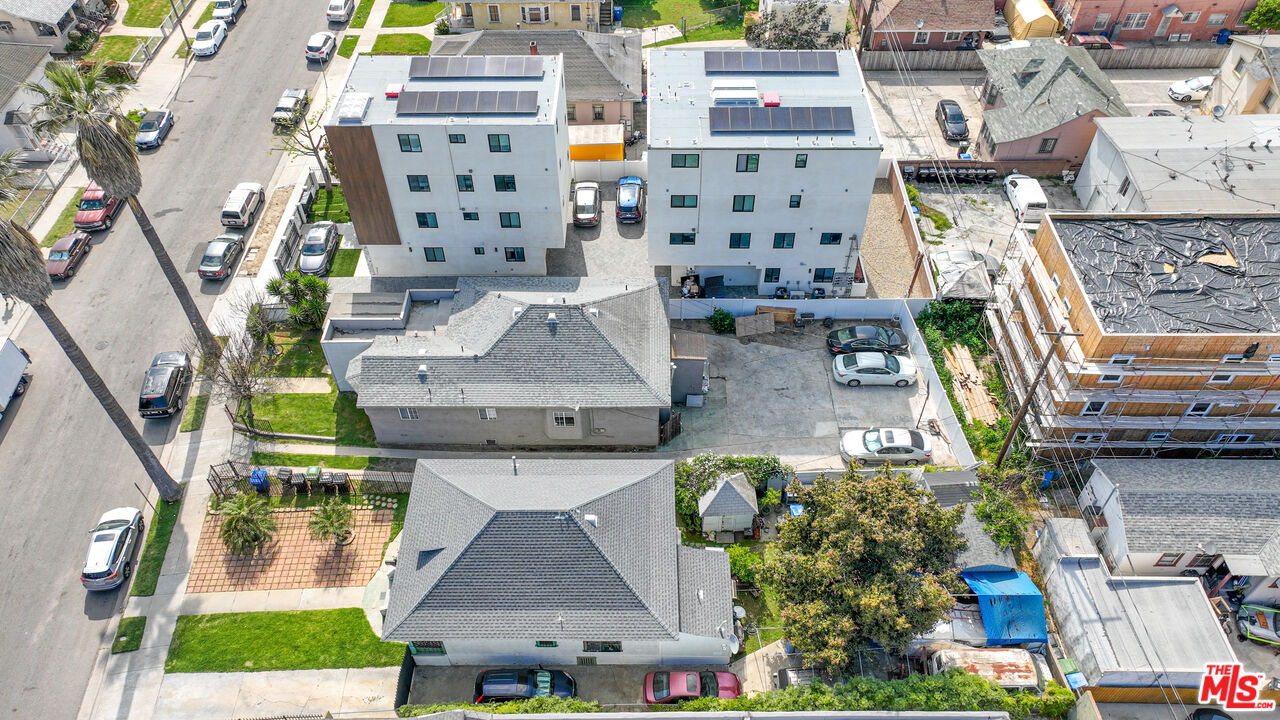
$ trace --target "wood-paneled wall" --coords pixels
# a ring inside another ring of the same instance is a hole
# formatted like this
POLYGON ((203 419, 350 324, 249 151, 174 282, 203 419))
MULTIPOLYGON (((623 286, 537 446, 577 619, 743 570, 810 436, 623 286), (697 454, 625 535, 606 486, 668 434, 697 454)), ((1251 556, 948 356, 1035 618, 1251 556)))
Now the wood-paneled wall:
POLYGON ((334 159, 342 179, 342 185, 350 213, 359 241, 363 245, 402 245, 396 225, 394 214, 371 127, 334 125, 324 127, 334 159))

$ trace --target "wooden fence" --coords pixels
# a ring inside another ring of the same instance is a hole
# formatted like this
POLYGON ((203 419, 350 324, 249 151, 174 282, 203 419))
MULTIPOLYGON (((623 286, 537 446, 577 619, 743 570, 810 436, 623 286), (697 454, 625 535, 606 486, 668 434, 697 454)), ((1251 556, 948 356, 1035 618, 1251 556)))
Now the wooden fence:
MULTIPOLYGON (((1206 68, 1219 66, 1227 53, 1227 45, 1200 43, 1173 43, 1165 46, 1135 47, 1123 49, 1091 49, 1086 51, 1101 69, 1141 69, 1206 68)), ((863 51, 858 58, 864 71, 896 71, 900 69, 910 71, 982 71, 984 67, 976 52, 971 50, 947 51, 921 51, 896 52, 888 51, 863 51)))

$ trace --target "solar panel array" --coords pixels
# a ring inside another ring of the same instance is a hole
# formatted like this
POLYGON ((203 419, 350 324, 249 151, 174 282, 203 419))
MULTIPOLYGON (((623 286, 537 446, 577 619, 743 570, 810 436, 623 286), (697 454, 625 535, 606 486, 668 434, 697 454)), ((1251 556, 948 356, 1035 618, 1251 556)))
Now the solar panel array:
POLYGON ((854 127, 851 107, 709 107, 710 131, 715 132, 735 132, 748 133, 777 132, 800 133, 853 133, 854 127))
POLYGON ((396 104, 396 115, 497 114, 531 114, 537 112, 538 100, 538 91, 415 91, 401 93, 396 104))
POLYGON ((723 73, 838 73, 837 58, 835 51, 777 51, 708 50, 704 52, 704 71, 708 73, 718 72, 723 73))
POLYGON ((483 78, 537 78, 543 75, 543 56, 494 56, 488 57, 478 56, 476 57, 414 57, 411 61, 409 75, 410 79, 483 78))

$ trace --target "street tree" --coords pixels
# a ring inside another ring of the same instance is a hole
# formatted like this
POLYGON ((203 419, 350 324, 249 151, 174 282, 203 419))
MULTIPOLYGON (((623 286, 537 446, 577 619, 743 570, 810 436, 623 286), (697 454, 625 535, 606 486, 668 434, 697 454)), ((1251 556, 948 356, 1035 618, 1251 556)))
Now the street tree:
POLYGON ((266 500, 255 493, 239 493, 219 503, 218 511, 221 517, 220 536, 226 548, 232 555, 239 556, 251 555, 266 545, 274 536, 277 526, 266 500))
POLYGON ((833 47, 838 43, 829 28, 830 17, 826 8, 815 0, 801 0, 785 12, 775 9, 761 14, 760 21, 746 30, 746 39, 751 46, 772 49, 820 49, 833 47))
MULTIPOLYGON (((29 304, 50 332, 140 462, 162 498, 169 502, 178 499, 181 489, 166 470, 112 394, 70 333, 48 304, 52 291, 52 285, 37 241, 25 228, 0 216, 0 292, 29 304)), ((0 203, 12 201, 16 198, 14 157, 16 150, 0 155, 0 203)))
POLYGON ((963 508, 942 509, 906 475, 885 470, 867 479, 850 470, 840 477, 820 477, 810 488, 793 481, 787 493, 805 508, 801 515, 783 520, 760 575, 777 592, 788 637, 805 655, 807 663, 832 667, 837 675, 858 669, 856 651, 877 645, 893 651, 905 650, 914 636, 934 626, 954 603, 941 581, 964 542, 956 532, 963 508))
POLYGON ((254 427, 254 398, 273 392, 279 382, 273 373, 279 355, 268 351, 269 346, 256 340, 252 334, 244 330, 230 335, 220 357, 203 361, 200 367, 201 377, 209 383, 211 399, 215 402, 229 404, 237 408, 249 427, 254 427))
POLYGON ((33 109, 36 119, 32 124, 37 131, 57 133, 71 128, 76 132, 75 147, 88 176, 109 195, 125 199, 190 325, 206 354, 217 355, 218 344, 196 305, 183 279, 169 255, 138 198, 142 183, 137 151, 132 139, 136 129, 132 121, 120 112, 120 104, 130 82, 108 75, 104 66, 97 64, 80 69, 70 63, 48 62, 44 70, 46 82, 27 82, 21 87, 37 96, 33 109))
POLYGON ((1246 15, 1243 21, 1245 25, 1254 30, 1280 30, 1280 0, 1259 0, 1256 7, 1246 15))
POLYGON ((323 128, 323 117, 328 105, 328 104, 300 118, 297 123, 290 125, 277 125, 274 138, 274 148, 284 152, 290 157, 310 156, 318 166, 321 172, 325 191, 332 192, 333 186, 329 165, 325 156, 326 143, 323 128))

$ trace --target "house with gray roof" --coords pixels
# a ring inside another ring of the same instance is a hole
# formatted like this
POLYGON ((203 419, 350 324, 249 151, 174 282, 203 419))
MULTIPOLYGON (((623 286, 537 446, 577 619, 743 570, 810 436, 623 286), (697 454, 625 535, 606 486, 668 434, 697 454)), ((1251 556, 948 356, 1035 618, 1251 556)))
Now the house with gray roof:
POLYGON ((942 507, 947 508, 964 505, 965 510, 956 532, 966 541, 965 546, 957 555, 954 561, 955 567, 963 572, 1001 572, 1017 570, 1017 564, 1013 552, 1007 549, 1001 549, 984 528, 983 523, 976 517, 973 507, 973 493, 980 487, 977 475, 971 470, 956 470, 921 473, 916 481, 919 485, 933 493, 935 501, 942 507))
POLYGON ((463 277, 449 289, 411 289, 398 293, 366 293, 334 296, 321 343, 340 390, 355 390, 357 406, 368 414, 379 444, 399 446, 469 445, 509 447, 556 446, 657 447, 661 426, 670 410, 670 334, 663 289, 653 278, 628 279, 509 277, 463 277))
POLYGON ((674 466, 670 460, 454 459, 417 461, 396 569, 391 580, 382 639, 406 643, 419 665, 554 664, 726 664, 736 647, 728 555, 721 550, 681 546, 674 512, 674 466))
POLYGON ((1251 602, 1280 602, 1280 488, 1274 480, 1280 473, 1280 460, 1132 459, 1094 459, 1092 473, 1079 499, 1090 534, 1115 575, 1178 575, 1223 570, 1231 576, 1246 578, 1245 600, 1251 602))
POLYGON ((1280 75, 1280 36, 1265 34, 1254 35, 1232 34, 1228 48, 1206 98, 1200 103, 1203 108, 1222 107, 1224 115, 1280 114, 1280 86, 1276 83, 1280 75))
POLYGON ((993 161, 1055 160, 1074 166, 1083 161, 1094 135, 1094 117, 1126 117, 1131 115, 1115 87, 1084 48, 1067 46, 1053 38, 1027 39, 1026 46, 977 50, 977 54, 986 69, 987 77, 982 94, 982 128, 975 151, 981 157, 993 161))
POLYGON ((44 74, 44 67, 50 61, 48 44, 3 42, 0 46, 0 153, 17 150, 19 160, 30 161, 44 161, 52 158, 41 140, 41 134, 30 125, 34 119, 31 112, 39 96, 21 87, 26 81, 47 84, 44 74))
POLYGON ((68 40, 66 34, 80 22, 86 11, 101 14, 106 14, 106 7, 102 0, 0 0, 0 35, 7 41, 23 43, 38 43, 46 46, 46 50, 61 51, 68 40))
POLYGON ((699 514, 702 520, 702 530, 710 532, 738 532, 751 530, 755 516, 760 512, 755 489, 742 472, 729 477, 718 479, 714 487, 699 498, 699 514))

